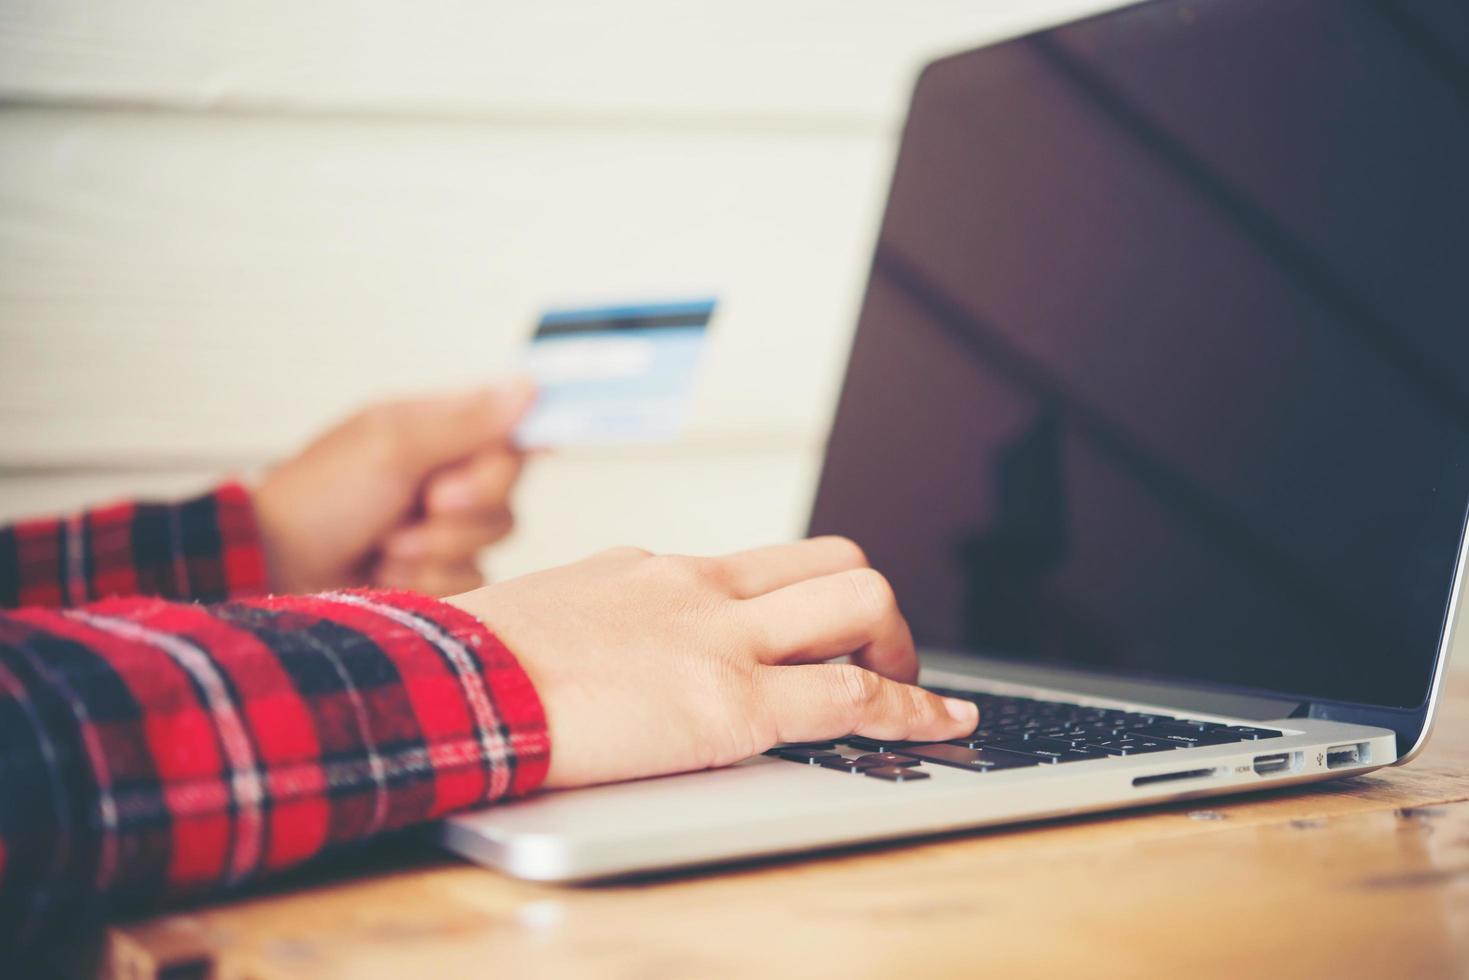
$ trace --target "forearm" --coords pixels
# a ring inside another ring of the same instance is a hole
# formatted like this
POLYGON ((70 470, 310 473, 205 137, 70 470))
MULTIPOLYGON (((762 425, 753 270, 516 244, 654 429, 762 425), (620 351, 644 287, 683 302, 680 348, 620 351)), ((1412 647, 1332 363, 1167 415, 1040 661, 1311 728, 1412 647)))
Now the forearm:
POLYGON ((0 918, 33 936, 63 915, 142 907, 172 895, 224 888, 298 864, 330 848, 534 788, 543 779, 550 751, 540 701, 514 657, 477 620, 462 611, 415 595, 362 592, 245 600, 205 607, 152 600, 115 600, 67 611, 26 609, 0 618, 0 918))
POLYGON ((200 601, 215 601, 265 592, 266 572, 253 506, 248 491, 237 483, 228 483, 207 494, 178 503, 125 503, 92 509, 70 517, 31 520, 0 528, 0 608, 73 606, 112 596, 141 595, 200 601))

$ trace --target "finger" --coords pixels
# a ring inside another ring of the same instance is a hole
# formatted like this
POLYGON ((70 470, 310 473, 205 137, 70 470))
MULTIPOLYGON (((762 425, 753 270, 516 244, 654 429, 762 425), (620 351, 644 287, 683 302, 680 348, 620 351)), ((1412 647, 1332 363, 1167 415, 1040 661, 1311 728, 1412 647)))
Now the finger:
POLYGON ((374 417, 386 420, 403 460, 418 473, 427 474, 483 450, 508 445, 513 429, 529 408, 536 394, 528 381, 516 379, 501 387, 456 394, 408 400, 382 406, 374 417))
POLYGON ((854 663, 899 681, 910 682, 917 678, 918 664, 911 633, 898 608, 891 586, 881 574, 866 567, 802 581, 739 604, 743 615, 747 615, 761 640, 760 659, 767 664, 808 663, 850 654, 854 663))
POLYGON ((743 551, 716 560, 723 568, 733 594, 740 598, 751 598, 809 579, 867 566, 867 559, 861 548, 849 539, 837 536, 826 536, 743 551))
POLYGON ((583 561, 587 563, 594 563, 615 568, 624 568, 647 560, 654 557, 654 553, 646 549, 635 546, 616 546, 594 553, 583 561))
POLYGON ((436 597, 457 594, 478 588, 484 584, 484 577, 473 564, 463 563, 452 565, 400 561, 384 558, 373 571, 372 581, 376 587, 412 591, 436 597))
POLYGON ((470 562, 483 549, 508 535, 513 528, 513 517, 508 509, 501 509, 487 517, 470 520, 439 518, 420 522, 393 532, 383 544, 383 554, 389 558, 411 562, 433 562, 449 564, 470 562))
POLYGON ((962 737, 974 731, 978 723, 978 709, 972 702, 940 697, 917 687, 892 681, 868 670, 844 663, 787 667, 765 667, 756 672, 758 701, 782 742, 817 741, 857 734, 884 739, 933 742, 962 737))
POLYGON ((432 515, 460 514, 478 511, 490 511, 504 509, 523 466, 524 455, 503 446, 477 454, 466 461, 438 473, 428 481, 425 493, 425 509, 432 515))

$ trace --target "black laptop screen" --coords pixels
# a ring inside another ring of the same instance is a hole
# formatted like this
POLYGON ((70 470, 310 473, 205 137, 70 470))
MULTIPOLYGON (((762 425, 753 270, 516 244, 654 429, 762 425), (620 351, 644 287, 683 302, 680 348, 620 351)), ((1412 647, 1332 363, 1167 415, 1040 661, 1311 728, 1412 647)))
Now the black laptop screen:
POLYGON ((891 579, 920 644, 1257 688, 1312 697, 1406 707, 1423 703, 1433 671, 1469 493, 1469 5, 1455 0, 1161 0, 937 62, 923 74, 915 93, 813 514, 812 532, 852 535, 891 579))

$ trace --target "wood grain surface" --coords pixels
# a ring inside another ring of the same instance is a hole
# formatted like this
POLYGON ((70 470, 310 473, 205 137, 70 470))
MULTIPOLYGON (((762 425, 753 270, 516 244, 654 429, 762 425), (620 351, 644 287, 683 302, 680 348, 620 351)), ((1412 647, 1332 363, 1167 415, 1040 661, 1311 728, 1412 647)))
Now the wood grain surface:
POLYGON ((108 933, 103 968, 119 978, 153 978, 169 967, 220 978, 521 977, 965 976, 1430 977, 1469 975, 1469 669, 1450 677, 1439 728, 1424 754, 1410 765, 1301 791, 1258 794, 1110 815, 599 886, 566 887, 525 883, 438 855, 423 845, 404 840, 250 897, 117 926, 108 933))

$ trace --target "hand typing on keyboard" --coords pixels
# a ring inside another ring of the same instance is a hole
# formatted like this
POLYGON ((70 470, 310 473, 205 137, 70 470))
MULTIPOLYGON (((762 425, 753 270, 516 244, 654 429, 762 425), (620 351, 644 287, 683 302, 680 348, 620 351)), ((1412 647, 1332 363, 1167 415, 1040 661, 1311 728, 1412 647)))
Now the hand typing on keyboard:
POLYGON ((780 744, 858 735, 882 739, 937 741, 965 736, 976 728, 979 713, 971 701, 943 697, 911 685, 918 668, 912 637, 886 581, 850 540, 828 537, 714 558, 658 556, 633 548, 614 549, 577 563, 507 581, 447 599, 487 623, 519 658, 545 705, 552 749, 547 786, 568 787, 732 764, 780 744), (850 653, 852 664, 824 663, 850 653))
POLYGON ((897 782, 927 778, 918 766, 929 763, 980 773, 1146 754, 1281 737, 1281 730, 1173 717, 1168 715, 972 691, 933 688, 934 693, 973 701, 983 717, 980 726, 963 736, 940 744, 856 735, 824 742, 779 746, 766 753, 790 761, 897 782), (838 752, 838 742, 849 752, 838 752))

